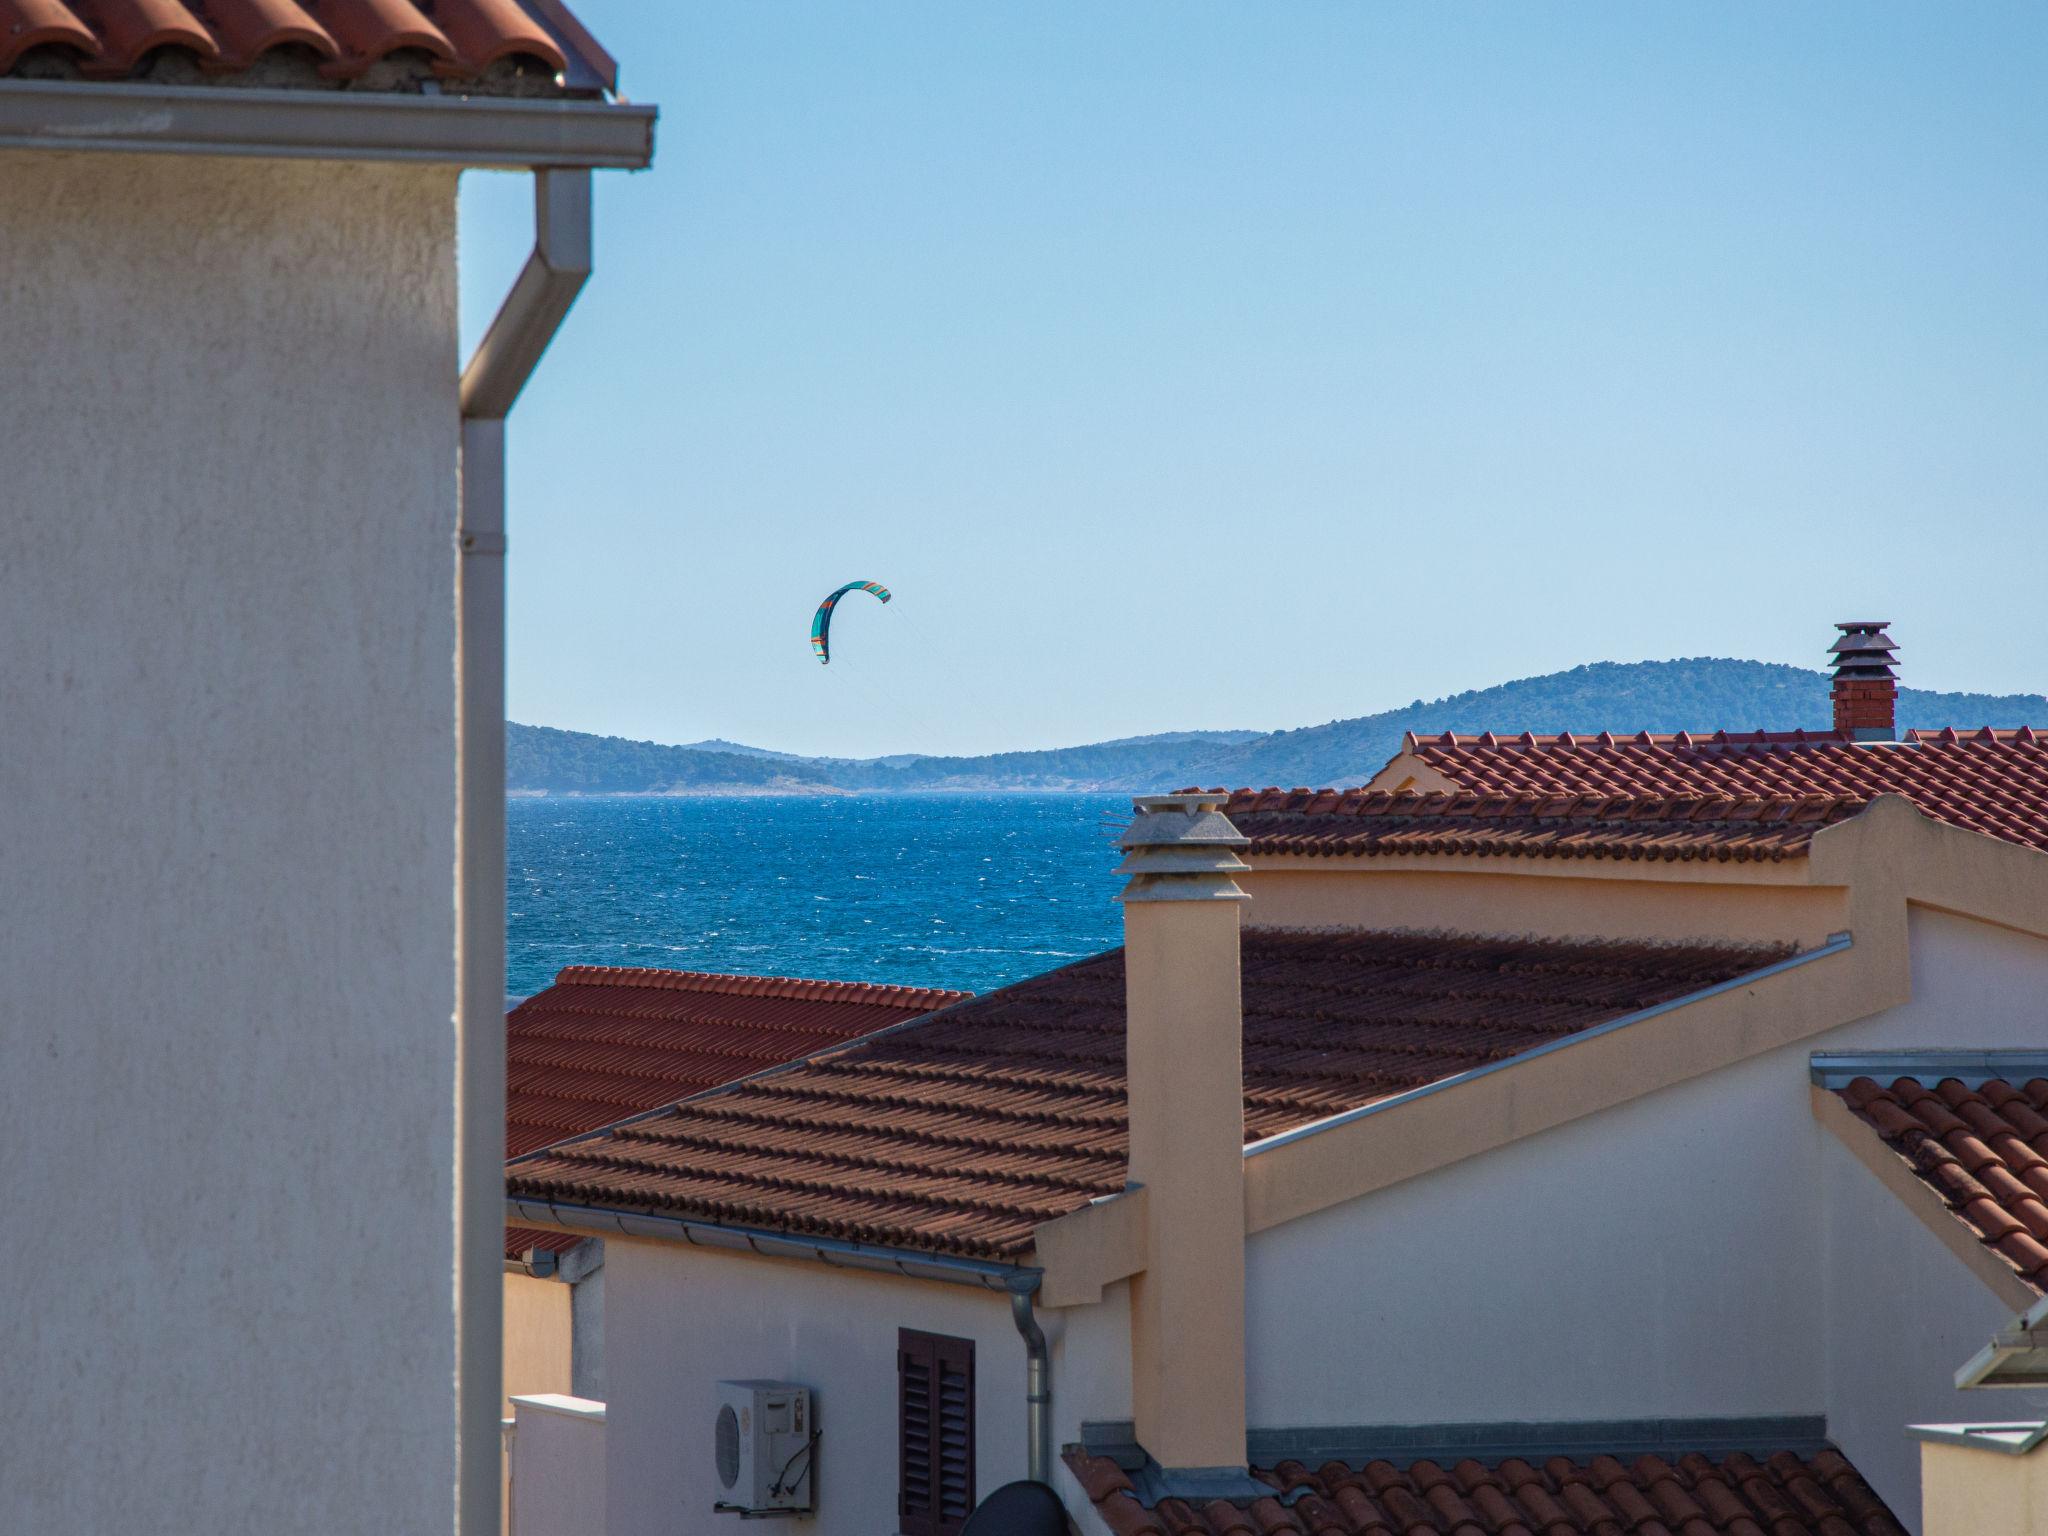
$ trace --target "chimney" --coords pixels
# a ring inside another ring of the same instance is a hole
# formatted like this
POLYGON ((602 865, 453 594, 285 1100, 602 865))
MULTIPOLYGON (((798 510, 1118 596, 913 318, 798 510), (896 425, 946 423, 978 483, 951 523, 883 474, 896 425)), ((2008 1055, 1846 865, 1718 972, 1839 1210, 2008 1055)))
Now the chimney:
POLYGON ((1119 899, 1125 907, 1129 1178, 1146 1189, 1146 1268, 1133 1279, 1131 1337, 1135 1431, 1139 1444, 1190 1494, 1207 1485, 1225 1494, 1244 1481, 1247 1451, 1245 1405, 1242 1015, 1239 936, 1241 904, 1249 899, 1232 877, 1248 869, 1235 852, 1249 844, 1223 813, 1223 793, 1139 797, 1135 819, 1119 843, 1128 853, 1118 872, 1131 877, 1119 899))
POLYGON ((1895 740, 1896 681, 1893 668, 1895 647, 1881 622, 1839 622, 1840 637, 1831 649, 1835 671, 1831 697, 1835 732, 1858 742, 1895 740))

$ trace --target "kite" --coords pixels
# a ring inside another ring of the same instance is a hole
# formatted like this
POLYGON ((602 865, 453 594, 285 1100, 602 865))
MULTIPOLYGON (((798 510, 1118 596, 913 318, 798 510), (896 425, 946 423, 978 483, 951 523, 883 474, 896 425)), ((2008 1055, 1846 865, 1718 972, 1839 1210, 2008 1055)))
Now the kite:
POLYGON ((821 663, 829 664, 829 632, 833 612, 840 599, 848 593, 857 590, 872 593, 883 603, 891 601, 891 594, 885 587, 873 582, 855 581, 838 588, 823 600, 815 614, 811 630, 811 645, 821 663))

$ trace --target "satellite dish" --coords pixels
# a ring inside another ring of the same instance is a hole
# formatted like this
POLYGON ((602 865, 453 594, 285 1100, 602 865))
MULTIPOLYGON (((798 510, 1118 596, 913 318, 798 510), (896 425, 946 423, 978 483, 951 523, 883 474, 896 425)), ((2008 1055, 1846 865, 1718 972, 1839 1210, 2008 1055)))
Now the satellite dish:
POLYGON ((1044 1484, 1028 1481, 1016 1481, 997 1489, 979 1504, 962 1528, 961 1536, 1067 1536, 1069 1528, 1064 1509, 1058 1497, 1044 1484))

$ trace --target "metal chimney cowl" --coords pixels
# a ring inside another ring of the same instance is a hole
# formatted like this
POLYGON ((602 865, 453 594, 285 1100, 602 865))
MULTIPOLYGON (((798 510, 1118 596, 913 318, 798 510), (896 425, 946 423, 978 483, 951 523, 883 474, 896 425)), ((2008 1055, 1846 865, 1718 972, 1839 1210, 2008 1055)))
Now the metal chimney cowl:
POLYGON ((1136 815, 1118 843, 1127 853, 1116 872, 1131 877, 1117 899, 1124 903, 1178 901, 1249 901, 1233 877, 1250 871, 1237 852, 1250 844, 1222 811, 1228 794, 1211 792, 1136 797, 1133 803, 1136 815))
POLYGON ((1830 650, 1833 666, 1833 730, 1855 742, 1890 742, 1896 740, 1896 709, 1895 644, 1887 634, 1885 621, 1850 621, 1837 623, 1840 636, 1830 650))

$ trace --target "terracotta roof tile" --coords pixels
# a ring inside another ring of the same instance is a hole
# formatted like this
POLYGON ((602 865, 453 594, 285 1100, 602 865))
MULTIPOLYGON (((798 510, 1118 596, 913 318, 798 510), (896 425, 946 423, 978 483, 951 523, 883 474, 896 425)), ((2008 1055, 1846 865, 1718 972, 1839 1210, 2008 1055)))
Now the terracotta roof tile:
POLYGON ((1913 731, 1899 744, 1852 744, 1831 733, 1778 733, 1572 736, 1445 735, 1410 739, 1406 749, 1460 790, 1485 795, 1522 795, 1864 800, 1886 793, 1902 795, 1932 819, 2039 849, 2048 849, 2048 738, 2026 727, 2016 731, 1913 731))
POLYGON ((1267 789, 1235 791, 1226 809, 1233 822, 1251 841, 1252 854, 1363 857, 1431 854, 1667 861, 1778 861, 1805 855, 1815 831, 1857 814, 1867 801, 1839 796, 1624 795, 1561 793, 1404 793, 1267 789))
MULTIPOLYGON (((507 1152, 510 1157, 592 1130, 963 1000, 969 993, 937 989, 635 968, 568 967, 558 973, 555 984, 521 1003, 508 1014, 507 1152)), ((507 1255, 516 1258, 529 1249, 568 1247, 524 1228, 507 1233, 507 1255)))
POLYGON ((341 84, 370 89, 417 90, 429 78, 466 88, 517 89, 521 95, 565 90, 564 75, 610 90, 616 68, 558 0, 0 0, 0 74, 111 81, 150 78, 175 83, 228 79, 270 64, 260 83, 279 86, 341 84), (417 69, 387 68, 410 58, 417 69))
POLYGON ((1307 1532, 1319 1536, 1708 1536, 1904 1536, 1904 1528, 1840 1453, 1829 1449, 1807 1458, 1785 1451, 1760 1462, 1747 1454, 1634 1457, 1549 1458, 1540 1469, 1516 1457, 1490 1464, 1466 1459, 1449 1468, 1425 1459, 1403 1469, 1383 1461, 1355 1469, 1334 1461, 1314 1470, 1294 1461, 1253 1472, 1277 1492, 1243 1506, 1217 1501, 1199 1507, 1170 1497, 1149 1510, 1114 1463, 1069 1446, 1064 1461, 1114 1536, 1265 1536, 1272 1532, 1307 1532))
MULTIPOLYGON (((1032 1228, 1125 1185, 1124 967, 1118 950, 951 1007, 897 1030, 844 1046, 512 1164, 507 1183, 519 1195, 987 1258, 1014 1259, 1030 1249, 1032 1228)), ((1592 1026, 1701 989, 1785 957, 1787 948, 1570 942, 1415 933, 1252 931, 1243 934, 1245 1132, 1250 1141, 1545 1045, 1592 1026)))
POLYGON ((1841 1097, 1942 1200, 1985 1246, 2001 1256, 2034 1289, 2048 1294, 2048 1118, 2048 1079, 2036 1078, 2024 1083, 1994 1078, 1973 1089, 1953 1077, 1929 1087, 1913 1077, 1901 1077, 1886 1085, 1861 1076, 1838 1091, 1841 1097))

